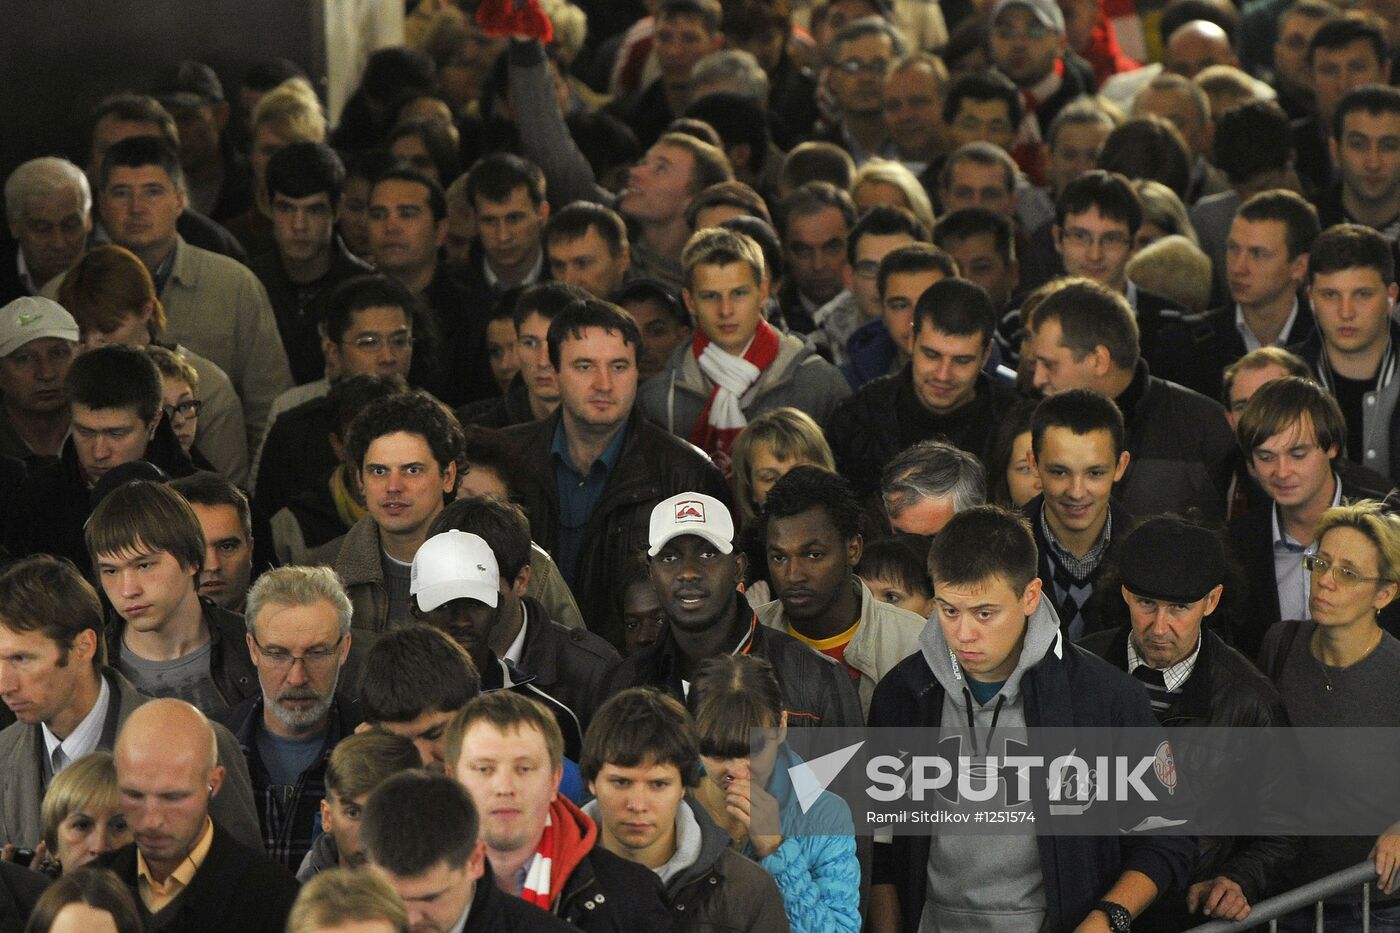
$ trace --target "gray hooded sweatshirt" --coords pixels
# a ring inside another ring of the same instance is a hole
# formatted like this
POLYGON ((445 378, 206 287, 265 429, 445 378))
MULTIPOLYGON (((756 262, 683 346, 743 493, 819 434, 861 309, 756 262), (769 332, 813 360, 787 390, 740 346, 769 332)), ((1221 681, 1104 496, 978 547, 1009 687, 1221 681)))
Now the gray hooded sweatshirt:
MULTIPOLYGON (((990 929, 1003 933, 1035 933, 1045 920, 1046 903, 1036 835, 1028 829, 1022 834, 978 834, 962 828, 934 835, 929 855, 927 895, 919 933, 981 933, 990 929)), ((1006 739, 1024 741, 1026 723, 1021 678, 1050 651, 1064 651, 1058 619, 1048 600, 1043 598, 1028 623, 1020 659, 1001 689, 984 706, 977 703, 938 623, 927 625, 920 636, 920 650, 945 693, 941 732, 944 740, 961 737, 961 754, 981 758, 991 752, 999 757, 1007 755, 1006 739)), ((1000 797, 987 802, 984 809, 1003 809, 1000 797)), ((1027 800, 1017 808, 1029 810, 1032 804, 1027 800)), ((1012 744, 1010 753, 1025 752, 1012 744)), ((942 754, 952 751, 944 744, 942 754)))

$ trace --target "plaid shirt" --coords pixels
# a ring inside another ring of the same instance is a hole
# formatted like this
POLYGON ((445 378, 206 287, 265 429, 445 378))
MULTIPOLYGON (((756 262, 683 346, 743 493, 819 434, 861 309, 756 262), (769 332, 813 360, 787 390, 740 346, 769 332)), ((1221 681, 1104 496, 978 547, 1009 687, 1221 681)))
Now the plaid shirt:
POLYGON ((313 764, 300 774, 294 786, 272 784, 257 747, 257 733, 263 723, 263 698, 259 693, 232 709, 224 721, 238 741, 248 763, 265 849, 268 856, 295 872, 321 832, 320 803, 326 792, 324 782, 326 767, 332 751, 340 739, 351 734, 362 719, 356 705, 337 698, 328 711, 328 729, 323 749, 313 764))

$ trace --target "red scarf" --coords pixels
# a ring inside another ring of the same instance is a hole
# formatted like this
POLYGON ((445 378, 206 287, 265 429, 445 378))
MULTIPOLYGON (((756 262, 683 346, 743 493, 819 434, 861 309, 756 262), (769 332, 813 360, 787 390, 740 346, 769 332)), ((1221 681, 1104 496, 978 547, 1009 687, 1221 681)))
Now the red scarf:
POLYGON ((572 871, 592 848, 597 838, 597 827, 593 820, 561 794, 550 806, 541 840, 528 868, 526 878, 520 894, 522 899, 547 911, 551 910, 572 871))
MULTIPOLYGON (((734 441, 747 424, 742 415, 725 417, 716 411, 715 403, 722 386, 715 382, 697 421, 693 424, 688 440, 710 455, 727 479, 732 478, 731 450, 734 441)), ((765 321, 760 320, 753 339, 742 358, 762 372, 772 365, 779 353, 780 339, 778 332, 765 321)), ((701 329, 697 327, 692 343, 692 351, 698 362, 710 342, 701 329)))

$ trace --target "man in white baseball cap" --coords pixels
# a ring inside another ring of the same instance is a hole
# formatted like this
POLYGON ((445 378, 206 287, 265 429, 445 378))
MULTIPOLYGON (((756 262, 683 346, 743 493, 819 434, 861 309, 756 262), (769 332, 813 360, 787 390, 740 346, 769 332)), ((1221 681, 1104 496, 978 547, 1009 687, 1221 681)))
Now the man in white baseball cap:
POLYGON ((734 523, 728 508, 716 498, 696 492, 684 492, 656 504, 650 516, 648 553, 651 580, 667 620, 658 641, 625 659, 610 673, 605 691, 608 695, 633 686, 653 686, 684 702, 692 679, 703 660, 725 653, 748 654, 767 659, 777 673, 790 726, 854 726, 863 723, 860 704, 850 677, 831 659, 816 652, 784 632, 760 625, 740 589, 746 564, 743 553, 734 548, 734 523))
POLYGON ((447 635, 468 653, 480 674, 482 693, 508 688, 544 703, 554 714, 565 739, 565 756, 576 762, 581 751, 582 729, 578 715, 566 704, 533 684, 534 677, 494 652, 490 639, 509 601, 517 599, 509 585, 502 589, 497 559, 489 544, 478 535, 453 529, 429 537, 414 555, 410 580, 410 609, 413 616, 447 635))
POLYGON ((26 460, 38 457, 57 457, 69 429, 69 408, 63 386, 68 369, 77 352, 79 329, 73 317, 58 303, 41 297, 23 296, 0 308, 0 409, 0 454, 26 460))

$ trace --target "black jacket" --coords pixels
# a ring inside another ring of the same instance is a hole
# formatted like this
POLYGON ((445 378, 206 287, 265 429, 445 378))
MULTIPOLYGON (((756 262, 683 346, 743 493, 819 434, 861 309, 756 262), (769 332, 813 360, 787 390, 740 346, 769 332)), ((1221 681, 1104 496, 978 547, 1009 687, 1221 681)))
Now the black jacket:
POLYGON ((237 843, 219 826, 215 824, 213 843, 205 860, 186 889, 158 915, 150 916, 140 899, 137 875, 137 845, 133 843, 99 858, 97 865, 112 870, 129 888, 150 933, 282 933, 289 913, 298 891, 298 884, 287 870, 267 857, 237 843))
POLYGON ((9 862, 0 862, 0 933, 23 933, 28 918, 50 881, 49 876, 9 862))
POLYGON ((532 597, 526 596, 523 600, 528 616, 520 668, 533 677, 533 684, 572 709, 579 721, 581 730, 586 733, 591 717, 601 703, 607 673, 619 660, 619 654, 606 640, 584 628, 569 628, 553 621, 544 606, 532 597))
POLYGON ((569 875, 554 907, 553 914, 587 933, 633 933, 638 930, 650 933, 670 933, 673 929, 664 890, 658 876, 650 869, 612 854, 595 843, 569 875))
MULTIPOLYGON (((31 467, 16 496, 17 510, 15 525, 28 553, 46 553, 70 559, 84 575, 90 577, 92 569, 83 534, 83 528, 92 511, 92 494, 79 462, 71 434, 62 447, 59 458, 31 467)), ((147 449, 145 459, 159 467, 172 477, 186 476, 194 472, 193 464, 181 448, 166 419, 162 418, 147 449)))
MULTIPOLYGON (((781 689, 789 727, 841 726, 858 727, 864 722, 857 692, 849 676, 834 660, 813 650, 788 634, 760 624, 745 599, 736 595, 732 622, 738 647, 733 651, 765 659, 772 665, 781 689)), ((605 695, 610 696, 626 688, 644 686, 659 688, 684 704, 686 698, 682 689, 680 650, 668 626, 654 644, 623 660, 608 676, 605 695)))
POLYGON ((307 401, 280 414, 269 428, 264 442, 255 482, 254 506, 267 516, 274 515, 301 493, 323 483, 339 462, 328 438, 336 429, 334 413, 325 395, 307 401))
MULTIPOLYGON (((1227 528, 1228 540, 1235 558, 1243 567, 1248 588, 1251 610, 1242 617, 1234 638, 1234 647, 1248 658, 1257 658, 1265 634, 1270 626, 1281 621, 1272 539, 1273 501, 1267 499, 1263 505, 1252 508, 1229 523, 1227 528)), ((1391 487, 1388 481, 1375 472, 1339 459, 1334 461, 1334 468, 1341 482, 1343 502, 1365 499, 1384 499, 1391 487)), ((1393 602, 1381 611, 1379 623, 1393 633, 1400 630, 1400 604, 1393 602)))
MULTIPOLYGON (((1200 650, 1192 674, 1159 719, 1165 727, 1210 727, 1256 729, 1288 726, 1288 718, 1276 688, 1253 664, 1211 631, 1203 631, 1200 650)), ((1251 905, 1276 892, 1300 847, 1297 835, 1241 837, 1201 836, 1188 885, 1223 875, 1238 883, 1251 905)), ((1258 775, 1257 795, 1248 803, 1261 810, 1280 807, 1296 793, 1295 770, 1282 759, 1280 743, 1269 743, 1272 748, 1252 748, 1239 732, 1232 741, 1229 760, 1204 762, 1187 748, 1174 749, 1188 787, 1218 788, 1210 776, 1223 770, 1258 775)), ((1134 923, 1134 929, 1176 931, 1204 921, 1186 913, 1185 891, 1164 892, 1151 909, 1134 923)), ((1079 644, 1127 672, 1127 628, 1094 633, 1079 644)), ((1218 807, 1232 803, 1224 794, 1206 800, 1205 807, 1218 807)))
MULTIPOLYGON (((209 669, 215 688, 226 705, 231 708, 252 697, 260 695, 260 687, 256 671, 252 664, 245 637, 246 629, 243 616, 218 606, 208 599, 200 598, 204 619, 210 633, 209 669)), ((117 666, 121 658, 122 636, 125 626, 123 620, 113 612, 109 612, 105 632, 109 665, 117 666)))
POLYGON ((491 866, 487 861, 484 873, 477 881, 464 933, 577 933, 577 928, 563 921, 544 910, 519 898, 503 892, 496 884, 491 866))
MULTIPOLYGON (((19 244, 10 234, 7 226, 0 234, 0 307, 18 298, 31 294, 20 278, 17 263, 19 244)), ((41 288, 45 283, 39 283, 41 288)))
POLYGON ((432 355, 433 373, 420 380, 421 384, 449 406, 457 407, 466 403, 500 396, 500 391, 490 368, 486 337, 491 312, 500 291, 486 281, 484 267, 485 259, 481 258, 469 263, 463 276, 453 275, 441 261, 436 273, 421 297, 430 309, 436 351, 432 355))
POLYGON ((458 408, 456 414, 462 425, 473 425, 498 430, 515 425, 528 423, 535 420, 529 401, 528 389, 518 373, 502 396, 470 402, 458 408))
MULTIPOLYGON (((910 425, 902 422, 901 413, 911 405, 922 406, 915 396, 911 366, 906 365, 900 372, 878 378, 864 385, 835 409, 825 427, 826 436, 831 445, 838 472, 849 480, 859 497, 878 492, 881 473, 886 464, 903 449, 934 435, 922 436, 910 425)), ((995 383, 982 372, 977 376, 976 395, 966 406, 948 417, 948 421, 961 427, 960 433, 943 437, 987 464, 991 460, 999 423, 1004 415, 1020 398, 1012 387, 995 383)))
POLYGON ((1197 508, 1201 520, 1218 523, 1224 519, 1231 476, 1239 451, 1221 404, 1190 390, 1151 375, 1146 362, 1140 359, 1129 387, 1114 400, 1124 416, 1126 430, 1125 445, 1132 457, 1122 480, 1116 485, 1116 494, 1129 513, 1139 520, 1168 512, 1184 513, 1197 508))
MULTIPOLYGON (((1194 837, 1132 834, 1111 837, 1037 834, 1046 903, 1046 930, 1072 931, 1127 869, 1145 873, 1162 891, 1181 886, 1186 881, 1195 849, 1194 837)), ((1065 643, 1060 651, 1050 651, 1021 679, 1027 727, 1157 727, 1146 696, 1139 683, 1082 649, 1065 643)), ((900 662, 876 686, 869 717, 870 727, 941 727, 945 693, 921 651, 900 662)), ((904 933, 917 933, 925 900, 931 835, 895 835, 890 845, 876 844, 873 884, 893 884, 900 902, 904 933)), ((1047 789, 1042 782, 1032 781, 1033 805, 1039 822, 1047 812, 1047 789)))
MULTIPOLYGON (((1147 356, 1152 372, 1161 378, 1176 383, 1213 399, 1222 399, 1223 370, 1245 355, 1247 350, 1235 322, 1236 306, 1232 303, 1194 315, 1185 315, 1163 326, 1158 332, 1153 350, 1147 356)), ((1295 352, 1315 333, 1315 322, 1307 296, 1301 293, 1298 297, 1298 313, 1285 347, 1295 352)))
MULTIPOLYGON (((572 589, 588 627, 620 650, 624 647, 620 600, 616 585, 627 564, 648 547, 650 515, 654 505, 671 496, 691 490, 706 493, 728 503, 731 498, 722 474, 702 452, 683 440, 643 420, 635 407, 628 420, 622 451, 588 523, 583 539, 590 544, 581 551, 572 589)), ((516 485, 531 523, 532 539, 548 552, 557 549, 560 534, 559 499, 551 446, 563 414, 557 410, 549 418, 505 430, 504 435, 532 469, 516 485)))
POLYGON ((298 285, 289 278, 277 250, 253 257, 249 266, 267 290, 283 345, 286 350, 294 382, 299 385, 322 378, 325 374, 325 363, 318 326, 325 318, 330 294, 338 284, 354 276, 373 272, 372 267, 349 252, 339 237, 335 235, 330 246, 330 267, 321 278, 307 285, 298 285))
POLYGON ((1293 148, 1295 157, 1294 166, 1306 192, 1315 195, 1331 187, 1335 170, 1327 143, 1330 133, 1330 127, 1326 132, 1320 125, 1318 116, 1313 115, 1292 121, 1293 148))

